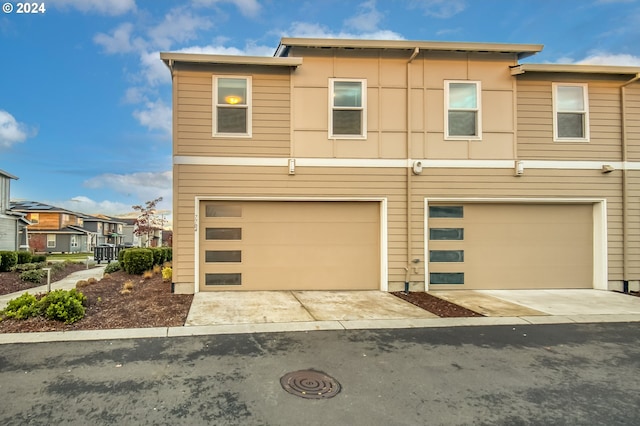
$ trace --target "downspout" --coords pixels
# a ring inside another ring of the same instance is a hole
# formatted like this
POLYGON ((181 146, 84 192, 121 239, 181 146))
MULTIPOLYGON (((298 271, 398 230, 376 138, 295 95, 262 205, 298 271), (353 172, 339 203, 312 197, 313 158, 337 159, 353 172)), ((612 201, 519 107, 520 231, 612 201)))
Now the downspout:
POLYGON ((409 163, 412 154, 411 131, 411 63, 421 51, 416 47, 407 62, 407 73, 406 71, 407 85, 406 112, 406 131, 407 139, 406 143, 407 149, 406 185, 406 198, 407 246, 407 264, 405 267, 405 282, 404 289, 405 293, 409 293, 409 285, 411 277, 413 250, 412 252, 412 214, 411 210, 412 196, 412 169, 409 163))
POLYGON ((628 183, 627 168, 626 164, 628 160, 628 140, 626 116, 626 86, 640 80, 640 73, 637 73, 633 78, 620 86, 621 100, 621 106, 622 148, 622 160, 623 164, 622 171, 622 187, 623 233, 623 293, 629 293, 629 287, 628 267, 629 260, 629 238, 627 233, 630 228, 629 224, 628 201, 629 196, 628 191, 628 183))

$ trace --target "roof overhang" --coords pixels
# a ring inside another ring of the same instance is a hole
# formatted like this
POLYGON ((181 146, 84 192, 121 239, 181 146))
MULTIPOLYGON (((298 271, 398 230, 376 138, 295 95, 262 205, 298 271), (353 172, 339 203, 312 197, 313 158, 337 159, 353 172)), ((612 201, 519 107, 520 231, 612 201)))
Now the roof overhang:
POLYGON ((511 67, 511 75, 520 75, 528 72, 547 73, 572 73, 595 74, 624 75, 632 76, 640 73, 640 67, 628 66, 593 65, 569 64, 521 64, 516 66, 511 67))
POLYGON ((262 66, 297 67, 302 64, 302 58, 288 57, 284 58, 278 57, 249 56, 227 55, 200 54, 190 53, 167 52, 160 52, 160 58, 171 70, 174 63, 209 64, 253 65, 262 66))
POLYGON ((473 52, 483 53, 504 53, 517 55, 518 59, 526 58, 539 52, 543 49, 543 45, 535 44, 508 44, 494 43, 460 42, 422 41, 394 40, 337 39, 313 38, 282 38, 274 56, 279 57, 286 56, 290 47, 329 48, 362 49, 386 49, 413 50, 417 48, 423 51, 473 52))
POLYGON ((18 180, 19 178, 13 175, 12 175, 5 171, 1 169, 0 170, 0 176, 4 176, 11 179, 18 180))

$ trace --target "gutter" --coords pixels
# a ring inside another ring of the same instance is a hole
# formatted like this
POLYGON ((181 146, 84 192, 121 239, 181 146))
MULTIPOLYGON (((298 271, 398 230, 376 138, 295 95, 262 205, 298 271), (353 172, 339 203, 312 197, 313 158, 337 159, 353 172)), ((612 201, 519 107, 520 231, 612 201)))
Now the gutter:
MULTIPOLYGON (((622 225, 623 229, 623 292, 628 293, 629 289, 629 255, 630 245, 628 233, 630 229, 630 220, 628 210, 629 205, 628 174, 627 167, 622 167, 622 199, 623 221, 622 225)), ((628 157, 628 150, 627 113, 626 87, 640 79, 640 71, 634 77, 620 86, 622 141, 621 140, 622 160, 623 164, 626 164, 628 157)))
POLYGON ((412 201, 412 169, 408 163, 412 155, 411 130, 411 76, 411 64, 420 52, 419 48, 415 47, 412 54, 407 62, 407 70, 406 75, 407 79, 406 120, 406 138, 407 156, 406 179, 406 198, 407 246, 407 264, 405 267, 405 285, 404 289, 405 293, 409 293, 409 285, 411 277, 413 259, 412 242, 412 231, 413 227, 412 220, 412 211, 411 207, 412 201))

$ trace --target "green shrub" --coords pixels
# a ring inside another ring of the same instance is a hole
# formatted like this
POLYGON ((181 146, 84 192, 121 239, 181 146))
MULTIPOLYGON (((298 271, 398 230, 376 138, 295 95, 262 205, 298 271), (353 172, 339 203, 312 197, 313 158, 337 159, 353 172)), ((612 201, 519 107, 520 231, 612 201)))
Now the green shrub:
POLYGON ((7 272, 11 271, 13 267, 17 265, 18 261, 18 256, 17 252, 13 251, 0 251, 0 272, 7 272))
POLYGON ((105 267, 104 272, 105 273, 112 273, 118 271, 122 270, 121 269, 120 263, 117 261, 113 261, 115 262, 111 262, 105 267))
POLYGON ((17 263, 20 264, 27 264, 32 262, 33 257, 31 253, 27 251, 18 251, 17 254, 18 258, 17 259, 17 263))
POLYGON ((19 278, 23 281, 31 282, 37 284, 41 283, 46 275, 46 271, 39 269, 34 269, 32 270, 28 270, 20 273, 19 278))
POLYGON ((123 270, 125 267, 125 261, 124 259, 126 251, 130 249, 121 249, 118 253, 117 258, 118 262, 120 265, 123 270))
POLYGON ((153 247, 155 248, 151 248, 151 249, 153 256, 153 265, 162 265, 164 261, 164 250, 160 247, 153 247))
POLYGON ((172 247, 164 247, 165 253, 165 261, 168 262, 172 261, 172 247))
POLYGON ((37 263, 26 263, 20 264, 19 262, 13 269, 13 271, 18 272, 22 272, 37 269, 41 266, 37 263))
POLYGON ((56 290, 49 293, 42 298, 38 303, 40 312, 48 319, 63 321, 67 324, 73 323, 83 318, 85 314, 85 310, 84 306, 87 300, 83 294, 75 289, 70 290, 56 290))
POLYGON ((31 261, 31 262, 36 263, 46 262, 46 255, 33 255, 31 261))
POLYGON ((140 275, 153 267, 153 252, 148 249, 141 248, 139 249, 127 249, 123 259, 125 261, 123 266, 125 271, 130 274, 140 275))
POLYGON ((0 312, 3 315, 7 318, 24 319, 38 315, 39 311, 36 297, 26 292, 15 299, 10 300, 4 310, 0 312))

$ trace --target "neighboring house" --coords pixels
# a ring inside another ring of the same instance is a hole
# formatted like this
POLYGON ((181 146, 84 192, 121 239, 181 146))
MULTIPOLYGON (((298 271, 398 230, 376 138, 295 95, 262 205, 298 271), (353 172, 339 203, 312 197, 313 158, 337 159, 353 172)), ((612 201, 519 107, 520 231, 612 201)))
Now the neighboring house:
POLYGON ((0 169, 0 251, 9 251, 28 250, 27 227, 29 223, 24 214, 10 211, 10 190, 11 180, 17 180, 18 178, 0 169))
POLYGON ((160 53, 173 79, 173 215, 173 280, 177 292, 221 290, 401 290, 472 289, 589 288, 606 289, 639 288, 640 264, 640 67, 523 64, 519 61, 541 51, 542 45, 475 43, 308 39, 283 38, 274 57, 225 56, 178 53, 160 53))
POLYGON ((89 251, 91 232, 83 228, 85 215, 42 203, 31 201, 11 202, 11 211, 26 215, 26 219, 30 222, 28 227, 29 245, 31 251, 51 253, 66 253, 85 252, 89 251))
POLYGON ((141 245, 139 236, 135 234, 135 230, 136 218, 121 218, 116 218, 123 223, 123 244, 129 244, 135 247, 140 247, 141 245))
POLYGON ((122 245, 125 241, 125 237, 124 230, 125 222, 119 219, 99 214, 95 215, 83 215, 83 228, 90 232, 89 251, 93 250, 94 247, 105 244, 122 245))

